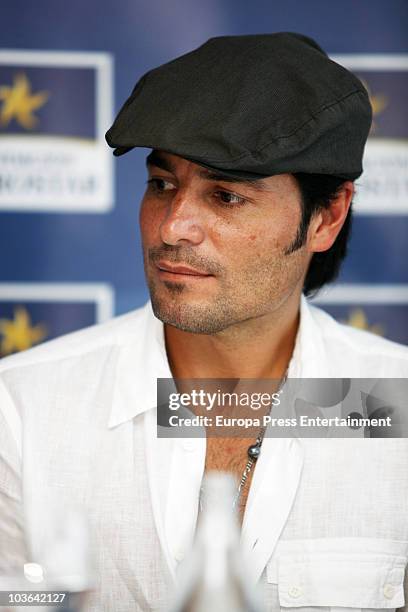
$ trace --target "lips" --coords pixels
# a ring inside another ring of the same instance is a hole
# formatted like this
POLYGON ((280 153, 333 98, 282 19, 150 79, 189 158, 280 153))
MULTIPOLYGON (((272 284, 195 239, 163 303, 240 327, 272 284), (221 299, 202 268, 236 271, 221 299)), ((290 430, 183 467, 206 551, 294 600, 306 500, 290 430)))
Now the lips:
POLYGON ((165 262, 159 262, 155 264, 160 271, 168 272, 174 274, 187 275, 192 276, 207 277, 212 275, 204 273, 190 267, 182 265, 172 265, 165 262))

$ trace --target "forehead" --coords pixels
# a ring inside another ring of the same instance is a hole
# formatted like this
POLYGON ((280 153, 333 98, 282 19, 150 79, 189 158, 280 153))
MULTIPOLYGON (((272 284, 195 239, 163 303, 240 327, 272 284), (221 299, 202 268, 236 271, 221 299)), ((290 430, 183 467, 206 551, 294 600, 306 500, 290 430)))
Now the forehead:
POLYGON ((159 150, 154 149, 146 158, 146 166, 154 166, 171 173, 175 174, 187 164, 193 167, 196 175, 205 180, 226 182, 251 188, 255 191, 263 192, 268 190, 268 182, 272 177, 267 177, 264 179, 239 179, 228 174, 224 173, 220 170, 210 169, 191 161, 173 154, 159 150))

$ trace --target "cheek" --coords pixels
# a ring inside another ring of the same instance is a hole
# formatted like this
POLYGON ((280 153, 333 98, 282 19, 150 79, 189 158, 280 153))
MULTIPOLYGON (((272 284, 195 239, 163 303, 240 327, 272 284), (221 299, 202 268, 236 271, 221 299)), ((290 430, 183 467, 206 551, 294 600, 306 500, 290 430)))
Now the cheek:
POLYGON ((288 218, 272 225, 263 223, 263 227, 256 230, 253 228, 249 231, 241 233, 240 245, 236 245, 236 251, 242 255, 242 250, 245 245, 249 258, 258 264, 262 261, 267 261, 281 259, 285 251, 295 238, 297 230, 296 221, 288 218))
POLYGON ((243 242, 248 245, 249 249, 258 256, 262 256, 262 253, 274 251, 281 249, 287 242, 289 233, 286 228, 282 228, 282 232, 278 232, 276 227, 270 228, 267 227, 257 231, 252 231, 245 234, 243 242))
POLYGON ((140 230, 143 242, 150 242, 154 241, 158 232, 160 225, 160 221, 157 214, 157 208, 152 206, 145 197, 142 201, 139 216, 139 220, 140 230))

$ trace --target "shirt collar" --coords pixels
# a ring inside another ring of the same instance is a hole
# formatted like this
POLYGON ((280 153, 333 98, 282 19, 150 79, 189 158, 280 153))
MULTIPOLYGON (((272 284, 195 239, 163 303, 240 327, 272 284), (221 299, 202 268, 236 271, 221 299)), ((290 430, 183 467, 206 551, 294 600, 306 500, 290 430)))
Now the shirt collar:
POLYGON ((113 394, 113 402, 108 425, 109 429, 127 421, 152 408, 156 407, 157 401, 157 378, 173 378, 166 354, 163 323, 155 317, 149 300, 135 316, 135 324, 126 343, 119 346, 115 386, 113 394))
MULTIPOLYGON (((164 324, 154 316, 150 301, 135 315, 135 324, 126 343, 120 345, 117 362, 116 381, 113 396, 113 402, 108 425, 110 429, 157 406, 157 378, 172 378, 165 347, 164 324)), ((328 365, 320 326, 315 313, 317 309, 309 304, 302 294, 300 305, 300 321, 293 352, 288 371, 288 378, 316 378, 328 376, 328 365)))
POLYGON ((329 363, 324 342, 322 324, 319 320, 319 309, 311 305, 302 293, 300 304, 300 320, 293 353, 289 365, 288 374, 288 378, 324 378, 330 376, 329 369, 329 363))

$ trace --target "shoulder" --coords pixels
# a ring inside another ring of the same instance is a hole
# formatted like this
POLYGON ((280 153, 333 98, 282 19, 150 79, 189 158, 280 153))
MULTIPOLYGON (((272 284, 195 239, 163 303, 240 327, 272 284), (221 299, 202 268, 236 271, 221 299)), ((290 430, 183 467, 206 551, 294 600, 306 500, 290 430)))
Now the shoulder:
POLYGON ((408 376, 408 347, 404 345, 389 340, 371 332, 354 328, 340 323, 322 309, 309 304, 310 314, 319 330, 327 353, 334 362, 341 360, 343 364, 347 359, 360 365, 361 376, 387 376, 391 377, 408 376))
POLYGON ((4 358, 0 361, 0 375, 11 370, 42 364, 57 362, 71 358, 79 358, 105 348, 128 343, 142 332, 148 304, 141 308, 113 318, 106 322, 88 327, 46 342, 30 349, 4 358))

